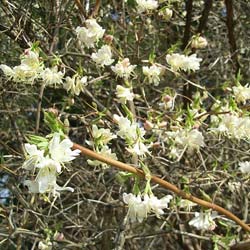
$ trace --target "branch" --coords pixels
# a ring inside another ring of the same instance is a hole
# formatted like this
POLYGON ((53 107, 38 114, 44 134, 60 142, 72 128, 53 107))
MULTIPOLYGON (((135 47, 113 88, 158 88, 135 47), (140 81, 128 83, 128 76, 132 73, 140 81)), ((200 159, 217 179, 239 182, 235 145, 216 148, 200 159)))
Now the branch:
MULTIPOLYGON (((216 211, 230 219, 234 221, 239 225, 245 230, 249 232, 250 232, 250 227, 241 220, 236 216, 229 211, 217 205, 198 198, 189 194, 184 192, 174 185, 160 178, 155 176, 151 176, 151 180, 155 183, 173 192, 184 199, 190 200, 191 201, 202 206, 203 207, 210 208, 216 211)), ((105 163, 123 171, 126 171, 134 174, 141 178, 145 179, 145 175, 143 171, 139 169, 113 159, 105 157, 91 150, 79 145, 75 143, 73 145, 73 149, 79 149, 83 155, 85 155, 89 157, 105 163)))
POLYGON ((236 75, 237 75, 240 69, 240 65, 238 60, 237 51, 237 47, 235 38, 234 33, 234 26, 233 19, 234 15, 233 10, 233 0, 225 0, 226 10, 227 12, 226 23, 228 31, 228 38, 230 46, 230 50, 232 55, 232 58, 235 70, 236 75))
POLYGON ((214 0, 205 0, 204 7, 202 14, 197 32, 199 35, 199 33, 201 34, 204 29, 205 29, 209 14, 212 7, 213 1, 214 0))

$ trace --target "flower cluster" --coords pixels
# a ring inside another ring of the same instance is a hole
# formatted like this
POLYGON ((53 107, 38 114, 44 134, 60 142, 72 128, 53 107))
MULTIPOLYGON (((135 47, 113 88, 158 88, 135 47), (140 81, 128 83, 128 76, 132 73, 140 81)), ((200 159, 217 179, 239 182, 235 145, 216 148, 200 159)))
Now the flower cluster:
MULTIPOLYGON (((92 133, 93 141, 87 141, 88 144, 94 147, 95 151, 99 153, 101 155, 105 157, 110 158, 117 160, 117 157, 115 153, 112 153, 111 149, 109 148, 108 144, 111 140, 116 138, 117 136, 111 133, 109 129, 99 128, 95 125, 93 125, 92 128, 92 133)), ((89 165, 94 166, 100 166, 104 168, 106 168, 109 166, 105 163, 101 162, 97 160, 92 160, 88 159, 87 161, 89 165)))
POLYGON ((210 131, 218 133, 223 134, 231 138, 242 139, 246 138, 250 138, 250 118, 247 116, 243 117, 239 117, 237 113, 232 113, 230 114, 224 114, 219 116, 221 117, 216 116, 212 116, 211 118, 214 123, 214 126, 218 125, 217 126, 217 127, 210 128, 210 131))
POLYGON ((245 104, 248 99, 249 101, 250 97, 250 87, 248 85, 244 86, 243 86, 239 84, 238 86, 235 86, 231 89, 233 89, 233 93, 236 101, 237 103, 241 103, 245 104))
POLYGON ((39 53, 36 51, 30 49, 26 49, 24 53, 21 57, 21 64, 17 66, 13 67, 13 69, 6 65, 0 64, 0 68, 4 73, 8 79, 12 79, 15 82, 23 82, 33 84, 35 79, 39 78, 40 74, 43 70, 43 64, 40 62, 39 57, 39 53))
POLYGON ((172 55, 168 54, 166 57, 167 63, 172 67, 170 68, 174 71, 184 70, 182 71, 195 71, 200 69, 200 63, 202 60, 201 58, 197 58, 197 54, 193 54, 189 56, 182 55, 177 53, 173 53, 172 55))
POLYGON ((45 149, 38 149, 36 145, 30 144, 25 144, 25 149, 27 154, 27 158, 22 167, 27 170, 34 171, 38 171, 37 175, 35 180, 25 180, 24 185, 28 186, 30 193, 44 193, 48 192, 54 195, 59 195, 58 191, 67 190, 73 192, 73 189, 70 187, 61 187, 56 183, 57 177, 61 172, 63 166, 64 168, 64 163, 68 163, 75 159, 79 154, 81 150, 71 150, 73 143, 68 139, 63 139, 61 142, 61 137, 59 133, 54 133, 52 138, 45 149))
POLYGON ((127 58, 123 59, 124 60, 118 62, 115 66, 111 66, 111 70, 118 76, 125 79, 128 79, 131 75, 136 67, 136 65, 131 65, 129 59, 130 58, 127 58))
POLYGON ((133 222, 138 221, 142 223, 143 219, 147 218, 147 215, 152 212, 153 213, 159 218, 164 213, 163 209, 168 208, 168 205, 170 201, 173 197, 170 195, 168 195, 160 199, 153 195, 149 196, 147 194, 143 196, 143 200, 141 195, 135 195, 131 193, 128 194, 126 193, 123 194, 123 199, 124 203, 128 205, 128 216, 132 223, 133 222))
POLYGON ((87 19, 85 23, 86 27, 77 27, 76 30, 77 36, 80 41, 84 43, 86 47, 94 47, 95 43, 100 39, 103 37, 105 30, 97 23, 95 19, 87 19))
POLYGON ((133 100, 135 95, 134 94, 132 91, 132 88, 127 88, 120 85, 117 85, 116 88, 116 94, 119 99, 120 102, 125 104, 127 101, 131 101, 133 100))
POLYGON ((158 8, 158 1, 154 0, 136 0, 138 12, 140 13, 148 11, 154 10, 158 8))
POLYGON ((148 149, 149 146, 147 146, 143 143, 144 139, 145 132, 144 128, 138 126, 138 124, 132 121, 131 121, 127 118, 122 116, 114 115, 114 120, 118 123, 119 129, 117 133, 118 137, 119 136, 123 139, 125 139, 128 146, 127 151, 131 153, 140 156, 142 156, 149 152, 148 149))
POLYGON ((207 211, 202 211, 199 213, 200 212, 195 212, 195 216, 190 222, 189 220, 189 225, 194 227, 198 229, 199 230, 214 230, 216 226, 214 219, 220 217, 216 212, 212 212, 209 210, 205 210, 207 211))
POLYGON ((143 73, 147 78, 149 82, 149 83, 153 83, 156 86, 158 86, 160 81, 160 75, 162 71, 161 67, 154 65, 153 65, 149 67, 147 66, 143 66, 143 73))
POLYGON ((109 45, 103 45, 96 53, 92 53, 91 57, 94 62, 98 65, 102 66, 102 67, 110 65, 114 62, 114 59, 112 59, 112 54, 111 49, 109 45))
POLYGON ((205 145, 204 140, 204 138, 201 132, 197 129, 193 129, 189 130, 185 129, 178 129, 180 130, 167 132, 168 139, 169 139, 174 143, 171 145, 171 149, 170 156, 174 158, 178 158, 183 154, 186 149, 188 153, 192 153, 195 150, 199 150, 199 148, 204 146, 205 145))
POLYGON ((77 74, 72 77, 67 76, 65 80, 64 87, 68 92, 71 92, 71 94, 75 95, 79 96, 77 95, 81 94, 79 93, 84 91, 84 88, 87 84, 87 76, 80 78, 78 74, 77 74))

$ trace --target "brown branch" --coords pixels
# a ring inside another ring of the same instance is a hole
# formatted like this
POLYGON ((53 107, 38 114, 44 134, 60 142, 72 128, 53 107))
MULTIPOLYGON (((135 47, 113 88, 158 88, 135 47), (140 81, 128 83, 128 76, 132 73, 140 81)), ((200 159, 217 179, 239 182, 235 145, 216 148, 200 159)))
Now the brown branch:
POLYGON ((89 17, 89 18, 93 18, 93 17, 97 16, 98 13, 101 5, 101 0, 96 0, 96 2, 93 10, 89 17))
POLYGON ((202 16, 200 20, 199 26, 196 33, 201 34, 206 27, 206 25, 209 15, 211 8, 212 8, 213 0, 205 0, 204 7, 202 14, 202 16))
POLYGON ((241 242, 234 245, 230 247, 230 250, 249 250, 250 248, 250 241, 246 241, 248 242, 241 242))
POLYGON ((227 12, 226 23, 228 31, 228 38, 230 46, 230 49, 232 57, 233 63, 235 70, 235 74, 237 75, 240 69, 240 65, 238 60, 237 49, 236 40, 234 34, 234 23, 233 19, 234 15, 233 10, 233 0, 225 0, 226 10, 227 12))
MULTIPOLYGON (((250 232, 250 227, 237 217, 229 211, 213 203, 208 202, 199 198, 195 197, 190 194, 184 192, 174 185, 160 178, 155 176, 151 176, 151 180, 155 183, 160 185, 165 188, 173 192, 179 196, 183 198, 191 201, 204 207, 213 209, 221 214, 225 215, 228 218, 234 221, 239 225, 245 230, 249 232, 250 232)), ((105 163, 123 171, 126 171, 134 174, 141 178, 145 179, 145 175, 143 171, 139 169, 113 159, 105 157, 91 150, 79 145, 74 143, 73 148, 75 149, 79 149, 83 155, 85 155, 89 157, 105 163)))
POLYGON ((75 0, 75 2, 80 12, 80 13, 84 18, 85 20, 85 14, 84 9, 80 1, 79 0, 75 0))

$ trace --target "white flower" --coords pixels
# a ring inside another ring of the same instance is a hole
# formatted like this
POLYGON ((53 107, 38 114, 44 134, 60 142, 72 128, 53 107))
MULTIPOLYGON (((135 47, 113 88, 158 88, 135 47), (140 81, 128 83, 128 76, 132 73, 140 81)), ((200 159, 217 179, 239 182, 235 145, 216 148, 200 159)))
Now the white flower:
POLYGON ((44 82, 47 86, 50 85, 55 85, 62 84, 62 81, 64 74, 63 72, 58 71, 58 68, 56 66, 51 69, 50 68, 46 68, 40 75, 40 76, 44 82))
POLYGON ((152 0, 136 0, 137 6, 138 4, 137 8, 139 13, 147 11, 153 10, 158 8, 158 1, 152 0))
POLYGON ((116 94, 118 98, 119 98, 121 103, 125 104, 128 101, 132 101, 134 97, 134 93, 131 90, 131 88, 126 88, 120 85, 117 85, 116 90, 116 94))
POLYGON ((239 165, 240 166, 239 170, 243 173, 250 173, 250 162, 248 161, 244 161, 246 162, 240 162, 239 165))
POLYGON ((52 243, 50 242, 46 242, 40 241, 38 245, 38 249, 41 250, 52 250, 52 243))
POLYGON ((153 195, 149 196, 148 195, 144 195, 144 199, 142 200, 141 196, 139 195, 136 196, 131 193, 127 194, 128 193, 124 193, 123 196, 123 200, 128 206, 129 207, 128 212, 128 216, 131 221, 134 222, 137 220, 141 222, 146 218, 148 213, 153 212, 158 218, 164 213, 163 209, 168 208, 168 204, 172 198, 171 194, 166 196, 161 199, 159 199, 153 195))
POLYGON ((53 194, 54 196, 59 195, 58 191, 67 190, 73 192, 73 188, 69 187, 61 187, 56 183, 57 173, 57 166, 53 165, 53 161, 49 161, 49 164, 40 169, 34 181, 28 180, 24 181, 24 185, 26 185, 31 193, 43 193, 48 192, 53 194))
POLYGON ((138 195, 136 196, 131 193, 127 194, 128 193, 124 193, 123 196, 123 200, 128 206, 128 218, 132 221, 130 222, 135 222, 137 219, 140 223, 141 222, 146 218, 148 213, 150 212, 150 208, 146 205, 148 204, 146 203, 141 200, 141 196, 138 195))
POLYGON ((196 54, 193 54, 189 56, 181 55, 177 53, 176 53, 169 55, 169 53, 166 57, 167 63, 171 66, 172 70, 176 71, 180 70, 187 71, 194 71, 199 70, 200 66, 200 61, 202 61, 202 59, 196 57, 196 54))
POLYGON ((73 160, 79 155, 81 151, 77 149, 72 151, 71 149, 73 145, 73 144, 69 139, 65 139, 61 141, 60 140, 60 134, 58 133, 54 133, 52 140, 49 143, 49 151, 50 155, 53 160, 58 162, 62 164, 73 160))
POLYGON ((84 91, 84 88, 87 84, 87 76, 83 76, 80 80, 78 75, 74 75, 72 78, 68 76, 67 76, 65 80, 64 87, 66 90, 71 92, 71 94, 75 95, 79 96, 77 95, 81 94, 79 93, 84 91))
POLYGON ((92 128, 92 134, 93 138, 103 145, 108 144, 112 139, 117 138, 117 136, 110 132, 110 129, 106 129, 102 128, 99 129, 96 125, 93 125, 92 128))
POLYGON ((140 141, 142 140, 137 140, 137 142, 133 145, 128 148, 127 147, 127 151, 134 155, 136 155, 141 156, 147 154, 145 153, 149 153, 148 148, 143 142, 140 141))
POLYGON ((3 72, 5 76, 9 79, 13 78, 14 76, 14 72, 9 66, 2 64, 1 63, 0 68, 3 72))
MULTIPOLYGON (((100 151, 98 151, 98 154, 103 156, 107 158, 111 158, 112 159, 117 160, 117 157, 115 153, 112 153, 110 148, 106 145, 105 146, 104 145, 100 151)), ((87 160, 88 164, 92 166, 103 166, 101 167, 106 168, 109 166, 105 163, 97 160, 87 160)))
POLYGON ((170 195, 168 195, 160 199, 153 195, 149 196, 148 195, 144 195, 144 201, 148 204, 148 208, 149 206, 151 212, 155 213, 155 214, 159 219, 160 215, 164 214, 164 213, 163 209, 168 208, 168 204, 171 200, 173 197, 170 195))
POLYGON ((128 79, 132 73, 136 66, 137 65, 131 65, 128 58, 127 58, 123 59, 124 60, 118 62, 115 66, 111 66, 112 71, 116 73, 119 77, 126 79, 128 79))
POLYGON ((234 93, 235 99, 237 103, 241 103, 241 101, 244 105, 246 102, 246 101, 250 99, 250 89, 247 84, 246 86, 238 85, 240 86, 235 86, 232 88, 234 93))
POLYGON ((121 138, 130 140, 134 142, 138 139, 138 135, 141 139, 144 136, 145 132, 145 130, 137 125, 136 123, 132 122, 127 118, 121 116, 115 115, 114 116, 114 120, 118 123, 119 129, 118 133, 117 133, 121 138))
POLYGON ((190 225, 198 229, 199 230, 203 230, 201 229, 208 230, 214 230, 216 226, 215 222, 213 220, 218 217, 219 217, 216 212, 204 211, 204 212, 202 211, 201 213, 197 212, 195 212, 195 216, 190 222, 189 220, 189 225, 190 225))
POLYGON ((26 169, 26 170, 30 170, 34 169, 36 164, 44 160, 44 150, 38 150, 36 145, 31 145, 33 144, 26 143, 25 145, 24 143, 25 150, 27 154, 26 158, 27 158, 25 162, 23 163, 22 167, 26 169))
POLYGON ((100 39, 103 37, 105 30, 97 23, 95 19, 89 19, 85 21, 86 27, 77 27, 76 30, 77 35, 78 39, 86 45, 86 47, 94 47, 94 44, 100 39))
POLYGON ((92 53, 91 57, 93 61, 97 64, 101 66, 107 66, 113 63, 114 61, 114 59, 112 59, 112 54, 110 46, 106 45, 104 45, 96 52, 98 53, 92 53))
POLYGON ((173 14, 173 11, 169 8, 162 8, 159 12, 159 14, 163 19, 167 21, 170 20, 173 14))
POLYGON ((193 37, 193 38, 191 42, 191 47, 196 49, 200 49, 205 48, 208 44, 207 40, 206 39, 206 38, 200 36, 197 36, 193 37))
POLYGON ((143 66, 143 74, 148 78, 149 82, 149 83, 153 83, 156 86, 158 86, 160 81, 161 67, 155 66, 157 65, 153 65, 149 67, 147 66, 143 66))

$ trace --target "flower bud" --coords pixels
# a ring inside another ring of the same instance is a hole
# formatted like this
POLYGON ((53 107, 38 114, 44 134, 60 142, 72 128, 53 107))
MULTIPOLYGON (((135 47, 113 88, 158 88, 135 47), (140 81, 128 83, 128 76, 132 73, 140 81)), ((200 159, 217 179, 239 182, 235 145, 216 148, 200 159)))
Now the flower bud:
POLYGON ((163 19, 167 21, 170 20, 173 14, 173 11, 169 8, 163 8, 165 9, 161 9, 159 13, 159 14, 163 19))
POLYGON ((208 44, 207 40, 206 39, 206 38, 199 36, 195 37, 194 37, 191 42, 191 47, 195 49, 200 49, 205 48, 208 44))

